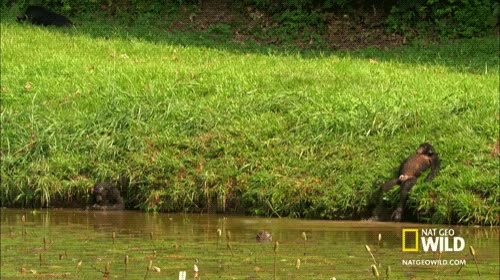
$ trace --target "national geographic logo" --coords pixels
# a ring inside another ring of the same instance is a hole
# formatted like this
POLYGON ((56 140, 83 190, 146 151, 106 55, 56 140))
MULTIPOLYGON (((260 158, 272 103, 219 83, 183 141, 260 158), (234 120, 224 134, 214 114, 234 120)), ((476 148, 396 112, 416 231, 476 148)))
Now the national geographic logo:
POLYGON ((465 246, 465 242, 464 238, 455 235, 454 229, 448 229, 444 228, 440 229, 436 228, 421 229, 411 228, 406 228, 402 230, 402 252, 419 252, 419 241, 421 244, 422 249, 425 253, 429 251, 436 252, 459 252, 464 250, 465 246))
POLYGON ((402 234, 402 251, 405 252, 418 252, 418 242, 419 238, 418 229, 403 229, 402 234))

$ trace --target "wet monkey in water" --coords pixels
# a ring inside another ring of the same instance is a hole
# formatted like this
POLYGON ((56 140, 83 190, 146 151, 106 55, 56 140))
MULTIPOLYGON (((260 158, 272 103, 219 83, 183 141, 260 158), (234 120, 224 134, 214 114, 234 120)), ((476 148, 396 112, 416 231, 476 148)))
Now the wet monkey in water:
POLYGON ((124 210, 125 208, 124 202, 117 187, 113 183, 109 182, 100 182, 95 185, 92 191, 94 198, 95 203, 91 207, 92 210, 124 210))
MULTIPOLYGON (((430 173, 426 177, 425 182, 431 182, 437 173, 440 167, 440 162, 437 154, 433 146, 428 143, 423 143, 418 148, 415 154, 410 156, 404 160, 399 169, 399 177, 385 182, 381 187, 380 200, 377 208, 379 211, 383 204, 382 194, 388 191, 398 184, 401 186, 400 195, 400 201, 397 208, 393 213, 391 217, 394 221, 400 222, 402 218, 408 195, 411 189, 416 183, 419 176, 428 169, 430 169, 430 173)), ((375 213, 375 219, 377 219, 377 213, 375 213)))

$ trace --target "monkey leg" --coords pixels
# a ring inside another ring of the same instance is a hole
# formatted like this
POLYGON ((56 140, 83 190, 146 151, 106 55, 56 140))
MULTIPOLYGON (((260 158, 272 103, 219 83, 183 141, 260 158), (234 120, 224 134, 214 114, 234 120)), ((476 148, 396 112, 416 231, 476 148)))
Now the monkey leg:
POLYGON ((395 186, 400 183, 400 179, 398 178, 387 181, 383 184, 380 189, 382 194, 390 190, 395 186))
POLYGON ((388 191, 390 190, 400 182, 399 178, 397 178, 388 181, 381 185, 377 193, 376 198, 378 202, 374 210, 373 209, 372 217, 368 218, 370 219, 368 220, 377 221, 383 220, 387 218, 388 214, 383 212, 387 212, 383 205, 384 204, 383 199, 383 194, 388 191))
POLYGON ((408 195, 412 187, 416 184, 418 178, 414 177, 408 177, 405 181, 401 183, 400 198, 400 202, 398 206, 392 215, 392 219, 397 222, 400 222, 402 219, 403 213, 406 203, 408 195))

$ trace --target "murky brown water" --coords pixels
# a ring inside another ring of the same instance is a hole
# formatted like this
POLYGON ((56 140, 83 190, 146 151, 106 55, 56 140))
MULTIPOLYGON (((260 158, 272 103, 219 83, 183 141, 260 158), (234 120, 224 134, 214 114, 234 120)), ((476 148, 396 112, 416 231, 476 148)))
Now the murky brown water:
POLYGON ((35 210, 3 209, 1 215, 1 279, 42 277, 47 278, 63 277, 73 279, 102 279, 106 272, 106 264, 109 263, 109 279, 179 279, 179 271, 186 271, 187 279, 194 279, 194 265, 199 268, 199 279, 274 279, 276 257, 276 279, 375 279, 371 270, 373 260, 365 246, 370 247, 381 275, 385 277, 386 269, 390 266, 390 279, 476 279, 478 274, 469 246, 474 247, 481 279, 498 279, 499 252, 498 227, 457 227, 409 224, 281 219, 189 214, 158 214, 126 211, 122 212, 99 212, 72 210, 35 210), (465 247, 463 251, 438 253, 424 252, 402 252, 402 228, 426 228, 453 229, 455 235, 465 239, 465 247), (274 241, 279 241, 278 251, 274 254, 274 243, 256 243, 255 236, 262 229, 272 233, 274 241), (146 270, 150 263, 161 271, 146 270), (408 264, 413 260, 428 263, 420 264, 408 264), (440 261, 442 265, 431 265, 431 261, 440 261), (218 238, 217 229, 222 230, 222 236, 218 238), (228 246, 226 231, 231 235, 228 246), (27 219, 23 227, 22 215, 27 219), (303 231, 307 236, 307 242, 303 238, 303 231), (128 256, 128 266, 123 260, 128 256), (383 238, 379 243, 378 234, 383 238), (463 260, 467 264, 461 268, 463 260))

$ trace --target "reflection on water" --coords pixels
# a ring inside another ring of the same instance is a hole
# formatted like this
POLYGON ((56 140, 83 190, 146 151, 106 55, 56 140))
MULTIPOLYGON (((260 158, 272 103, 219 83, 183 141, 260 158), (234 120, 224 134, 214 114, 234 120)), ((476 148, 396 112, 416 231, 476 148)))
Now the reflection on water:
POLYGON ((179 271, 186 271, 189 279, 194 277, 194 264, 199 268, 200 279, 273 279, 275 254, 273 249, 274 243, 256 243, 255 238, 257 233, 263 230, 269 231, 280 245, 276 255, 276 279, 374 279, 370 267, 373 261, 365 246, 369 245, 382 275, 390 265, 391 279, 453 279, 469 279, 477 275, 476 267, 468 249, 472 245, 476 252, 480 272, 483 279, 497 279, 499 250, 498 227, 453 227, 456 236, 464 237, 467 248, 461 252, 426 253, 422 252, 410 253, 401 251, 402 237, 402 228, 451 228, 446 226, 365 222, 346 222, 287 219, 276 219, 209 215, 159 214, 126 211, 104 212, 69 210, 44 210, 36 211, 3 209, 1 215, 1 279, 25 277, 64 277, 78 279, 101 279, 106 273, 106 266, 109 262, 109 278, 124 279, 178 279, 179 271), (462 268, 458 265, 402 265, 404 259, 453 261, 464 260, 468 263, 462 268), (150 263, 159 268, 161 272, 146 271, 150 263), (24 214, 26 219, 24 227, 21 220, 24 214), (219 228, 223 234, 219 237, 217 232, 219 228), (228 230, 232 239, 227 241, 228 230), (129 257, 125 266, 125 256, 129 257))

